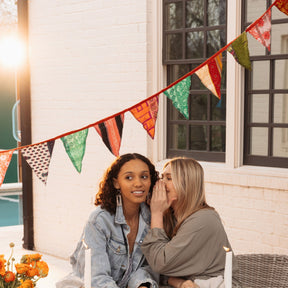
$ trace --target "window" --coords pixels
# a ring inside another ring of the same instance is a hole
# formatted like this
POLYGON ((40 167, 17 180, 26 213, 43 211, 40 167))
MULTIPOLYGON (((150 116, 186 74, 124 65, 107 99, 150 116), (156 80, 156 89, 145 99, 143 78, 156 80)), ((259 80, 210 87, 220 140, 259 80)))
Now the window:
MULTIPOLYGON (((247 32, 249 45, 250 59, 252 63, 252 68, 251 72, 246 70, 245 75, 245 101, 244 154, 244 164, 261 166, 282 167, 288 167, 288 17, 274 6, 272 12, 271 45, 271 52, 267 49, 256 40, 247 32)), ((243 31, 253 22, 265 12, 273 2, 261 0, 256 1, 244 0, 243 5, 244 16, 243 23, 243 31)))
MULTIPOLYGON (((163 64, 167 66, 167 85, 172 83, 190 71, 197 67, 214 54, 226 45, 226 0, 200 0, 196 1, 180 0, 163 0, 164 8, 163 18, 164 22, 163 29, 163 64)), ((226 53, 224 51, 222 60, 223 66, 222 72, 221 95, 221 100, 211 93, 201 82, 196 74, 191 75, 191 82, 190 93, 188 101, 189 111, 189 118, 188 120, 175 108, 170 100, 167 100, 167 157, 182 156, 192 157, 198 160, 225 162, 226 116, 226 53)))

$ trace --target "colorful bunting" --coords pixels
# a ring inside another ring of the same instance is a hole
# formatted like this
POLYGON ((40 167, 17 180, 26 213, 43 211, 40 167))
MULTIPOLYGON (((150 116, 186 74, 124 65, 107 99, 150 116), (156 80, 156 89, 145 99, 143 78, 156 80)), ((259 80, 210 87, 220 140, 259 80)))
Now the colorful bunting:
POLYGON ((154 139, 155 131, 155 126, 157 118, 158 110, 158 105, 159 101, 158 99, 158 95, 142 103, 135 108, 131 109, 130 112, 132 113, 136 120, 137 120, 141 123, 152 139, 154 139))
POLYGON ((275 5, 279 10, 287 15, 288 15, 288 1, 286 0, 276 0, 275 5))
POLYGON ((123 126, 124 120, 124 114, 120 114, 113 118, 111 118, 94 126, 94 127, 100 136, 101 136, 104 143, 107 147, 115 156, 119 156, 119 152, 121 143, 123 126))
POLYGON ((0 155, 0 186, 1 186, 4 180, 6 172, 10 163, 13 154, 13 150, 8 150, 10 151, 1 152, 0 155))
POLYGON ((65 149, 77 171, 80 173, 82 169, 82 161, 85 153, 86 145, 86 141, 88 134, 88 129, 86 129, 70 134, 61 138, 62 141, 64 145, 65 149))
POLYGON ((191 76, 187 77, 170 88, 168 90, 164 91, 164 93, 168 98, 172 100, 174 106, 188 119, 189 119, 188 105, 188 99, 191 83, 191 76))
POLYGON ((270 51, 271 33, 271 9, 268 9, 262 17, 257 20, 255 25, 254 23, 250 25, 251 28, 248 27, 246 30, 248 32, 257 40, 263 45, 270 51))
POLYGON ((30 166, 40 180, 46 185, 47 183, 48 172, 54 146, 55 141, 54 140, 36 145, 26 147, 22 149, 21 150, 23 157, 30 166))
POLYGON ((245 30, 227 49, 233 56, 238 63, 247 69, 251 70, 251 65, 248 46, 247 34, 245 30))
POLYGON ((207 64, 195 72, 201 81, 214 95, 220 99, 221 99, 221 91, 220 93, 221 83, 222 63, 222 54, 220 53, 209 61, 207 64))

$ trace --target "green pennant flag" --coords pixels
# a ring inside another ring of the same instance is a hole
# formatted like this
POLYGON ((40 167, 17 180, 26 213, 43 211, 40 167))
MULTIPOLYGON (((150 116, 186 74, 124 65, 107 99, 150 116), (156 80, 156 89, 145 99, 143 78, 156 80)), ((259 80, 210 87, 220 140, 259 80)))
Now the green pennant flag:
POLYGON ((82 161, 85 153, 87 134, 88 136, 88 129, 87 129, 62 137, 61 139, 64 145, 65 149, 77 171, 80 173, 82 168, 82 161))
POLYGON ((251 65, 249 53, 247 35, 245 30, 227 49, 233 56, 238 63, 244 67, 249 70, 251 70, 251 65))
POLYGON ((189 89, 190 91, 191 81, 191 76, 187 77, 164 92, 164 93, 168 98, 172 100, 174 106, 188 119, 189 119, 188 103, 189 89))

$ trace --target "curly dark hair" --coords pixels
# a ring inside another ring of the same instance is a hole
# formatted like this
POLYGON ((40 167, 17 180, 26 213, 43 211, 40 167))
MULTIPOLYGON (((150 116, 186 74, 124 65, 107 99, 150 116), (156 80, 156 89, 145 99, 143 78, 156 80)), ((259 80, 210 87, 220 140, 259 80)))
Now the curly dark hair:
POLYGON ((154 185, 159 178, 159 174, 156 170, 154 166, 149 159, 142 155, 137 153, 129 153, 120 156, 116 159, 106 171, 99 185, 99 189, 96 195, 96 199, 94 204, 97 206, 100 205, 102 206, 100 207, 106 210, 112 214, 116 214, 116 205, 117 207, 116 200, 117 190, 114 186, 113 182, 113 178, 117 178, 120 170, 124 164, 132 160, 138 159, 141 160, 148 165, 149 170, 151 178, 151 186, 149 191, 151 196, 154 185))

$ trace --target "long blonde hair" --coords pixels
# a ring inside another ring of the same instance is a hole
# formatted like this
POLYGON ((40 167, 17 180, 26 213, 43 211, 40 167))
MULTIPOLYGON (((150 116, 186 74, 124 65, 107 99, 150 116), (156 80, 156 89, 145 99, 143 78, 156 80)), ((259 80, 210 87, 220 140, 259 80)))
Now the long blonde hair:
POLYGON ((207 208, 214 209, 207 204, 205 195, 204 182, 204 172, 202 166, 195 160, 191 158, 182 158, 178 157, 174 158, 166 163, 164 168, 170 165, 171 169, 171 173, 172 181, 178 196, 177 201, 174 207, 174 211, 170 208, 164 216, 165 230, 169 237, 173 237, 176 233, 180 226, 186 218, 197 211, 201 209, 207 208), (177 219, 177 222, 174 220, 177 219))

